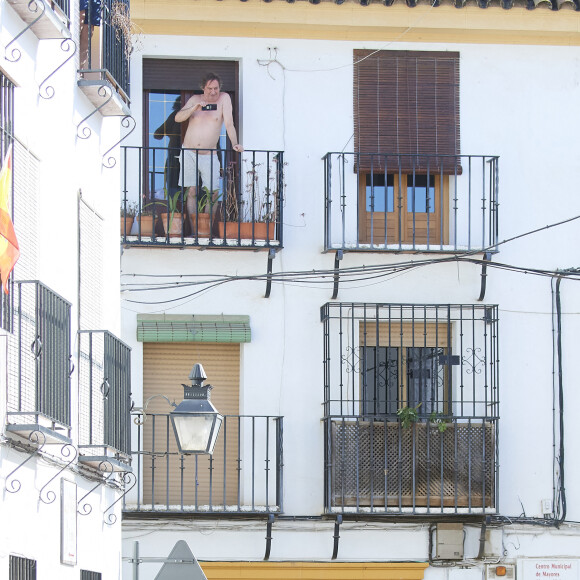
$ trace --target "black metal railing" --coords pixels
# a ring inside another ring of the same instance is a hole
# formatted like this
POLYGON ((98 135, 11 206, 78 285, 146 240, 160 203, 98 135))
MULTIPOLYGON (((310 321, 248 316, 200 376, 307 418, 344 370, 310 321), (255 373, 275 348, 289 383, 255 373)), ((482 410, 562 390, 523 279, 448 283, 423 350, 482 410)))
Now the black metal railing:
POLYGON ((281 248, 283 227, 284 163, 282 151, 245 150, 242 154, 231 150, 188 150, 157 147, 122 147, 124 166, 121 206, 121 235, 123 243, 141 245, 167 245, 172 244, 211 247, 281 248), (132 221, 125 216, 135 217, 132 221))
POLYGON ((178 450, 168 414, 144 414, 140 412, 134 414, 138 429, 138 447, 132 452, 134 469, 139 478, 135 493, 126 499, 124 510, 137 511, 240 513, 282 512, 283 454, 283 418, 275 416, 225 416, 217 441, 213 456, 181 454, 178 450))
POLYGON ((326 485, 325 499, 327 512, 392 514, 401 513, 423 514, 434 513, 482 513, 495 511, 497 482, 496 442, 497 438, 497 420, 478 417, 460 417, 446 418, 444 423, 426 421, 412 422, 406 426, 398 417, 372 416, 338 416, 325 419, 326 485))
POLYGON ((65 20, 67 26, 70 30, 70 0, 51 0, 52 7, 58 11, 65 20))
POLYGON ((326 485, 327 509, 367 509, 377 507, 389 511, 405 508, 492 508, 496 506, 496 480, 495 445, 499 414, 498 306, 481 305, 340 303, 328 303, 320 309, 324 332, 324 413, 326 424, 326 485))
POLYGON ((449 252, 496 251, 498 239, 498 156, 469 155, 457 156, 339 153, 328 153, 324 156, 325 174, 325 250, 394 251, 412 250, 449 252))
POLYGON ((131 386, 130 363, 131 349, 108 331, 79 331, 78 336, 79 409, 79 446, 82 453, 89 453, 89 449, 97 455, 106 455, 103 448, 110 448, 127 459, 130 453, 131 397, 131 386))
POLYGON ((64 427, 70 428, 70 392, 71 356, 70 329, 71 304, 38 281, 19 281, 14 283, 13 310, 13 332, 8 337, 8 371, 7 410, 9 422, 34 423, 41 416, 64 427))
POLYGON ((118 91, 120 90, 124 99, 128 100, 130 92, 129 60, 131 47, 130 0, 102 0, 99 10, 96 4, 92 0, 88 0, 86 10, 85 25, 81 31, 81 66, 79 73, 83 79, 93 80, 97 78, 102 81, 110 81, 118 91))

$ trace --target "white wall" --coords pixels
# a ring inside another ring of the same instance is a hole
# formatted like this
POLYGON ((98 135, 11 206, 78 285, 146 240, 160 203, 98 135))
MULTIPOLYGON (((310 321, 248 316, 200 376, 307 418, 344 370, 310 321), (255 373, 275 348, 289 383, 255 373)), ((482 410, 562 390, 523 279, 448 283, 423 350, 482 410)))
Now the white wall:
MULTIPOLYGON (((284 210, 284 248, 274 259, 274 272, 333 268, 333 254, 323 254, 323 155, 330 151, 353 151, 352 49, 451 50, 461 54, 461 153, 479 155, 499 155, 500 240, 580 214, 577 186, 580 164, 576 143, 580 122, 572 104, 580 101, 580 48, 557 47, 341 42, 297 40, 144 36, 142 51, 133 55, 132 84, 135 117, 141 122, 141 59, 146 57, 235 59, 240 61, 242 127, 240 140, 247 149, 285 149, 286 204, 284 210), (276 46, 278 62, 266 66, 271 46, 276 46)), ((332 294, 331 277, 326 285, 274 283, 270 299, 264 299, 265 282, 233 282, 177 302, 154 304, 158 300, 188 294, 184 291, 129 293, 130 274, 261 274, 266 272, 266 254, 260 252, 128 249, 122 254, 122 298, 144 303, 123 302, 123 337, 133 348, 133 390, 138 392, 142 371, 141 349, 135 338, 137 312, 166 312, 172 314, 250 314, 253 342, 242 346, 243 356, 241 410, 246 413, 279 413, 284 416, 285 514, 315 515, 323 512, 322 333, 319 310, 332 294)), ((553 355, 551 279, 493 269, 488 272, 486 303, 500 305, 500 476, 499 499, 501 514, 541 517, 541 499, 553 497, 553 355)), ((475 303, 480 291, 480 267, 453 262, 420 268, 396 277, 352 284, 341 283, 338 300, 366 302, 475 303)), ((579 231, 576 221, 503 245, 493 261, 552 270, 576 266, 579 231)), ((580 429, 572 414, 578 403, 575 387, 575 337, 580 329, 578 317, 580 298, 575 282, 562 282, 564 375, 566 422, 567 481, 574 482, 579 475, 576 462, 580 429)), ((341 540, 341 557, 377 559, 427 558, 425 534, 410 548, 403 532, 388 531, 388 542, 380 539, 387 529, 366 537, 368 544, 353 532, 351 549, 347 538, 341 540), (393 545, 393 553, 382 548, 393 545)), ((285 559, 328 558, 332 550, 330 529, 324 532, 324 542, 312 539, 319 530, 313 524, 305 541, 295 532, 275 556, 285 559)), ((427 257, 410 254, 346 254, 340 266, 390 264, 427 257)), ((262 548, 255 547, 248 531, 235 534, 240 543, 227 557, 259 559, 262 548)), ((220 558, 216 545, 223 545, 193 532, 197 558, 220 558)), ((580 497, 572 482, 568 488, 568 519, 580 520, 580 497)), ((169 529, 151 541, 173 545, 178 534, 169 529)), ((128 555, 132 538, 139 535, 134 523, 127 529, 124 555, 128 555)), ((139 146, 141 131, 135 130, 131 143, 139 146)), ((557 542, 552 535, 546 541, 546 551, 557 542)))

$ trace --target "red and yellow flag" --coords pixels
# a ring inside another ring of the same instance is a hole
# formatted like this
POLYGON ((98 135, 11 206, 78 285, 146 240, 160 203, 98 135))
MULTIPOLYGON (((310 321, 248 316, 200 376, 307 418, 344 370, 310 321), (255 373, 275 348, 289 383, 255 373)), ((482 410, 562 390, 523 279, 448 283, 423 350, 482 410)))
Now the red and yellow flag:
POLYGON ((12 149, 10 148, 4 160, 0 174, 0 279, 4 288, 5 293, 8 294, 8 279, 20 255, 19 247, 9 211, 8 204, 12 187, 12 149))

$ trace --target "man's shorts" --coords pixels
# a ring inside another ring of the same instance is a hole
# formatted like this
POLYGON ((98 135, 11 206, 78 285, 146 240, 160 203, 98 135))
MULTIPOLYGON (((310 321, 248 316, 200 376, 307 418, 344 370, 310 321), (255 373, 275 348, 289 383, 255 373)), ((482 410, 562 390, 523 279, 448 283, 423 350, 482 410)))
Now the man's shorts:
POLYGON ((179 186, 186 187, 198 187, 198 170, 202 180, 202 185, 213 191, 218 190, 220 186, 219 182, 220 176, 220 164, 216 153, 209 154, 205 155, 199 154, 194 150, 183 150, 182 166, 179 176, 179 186))

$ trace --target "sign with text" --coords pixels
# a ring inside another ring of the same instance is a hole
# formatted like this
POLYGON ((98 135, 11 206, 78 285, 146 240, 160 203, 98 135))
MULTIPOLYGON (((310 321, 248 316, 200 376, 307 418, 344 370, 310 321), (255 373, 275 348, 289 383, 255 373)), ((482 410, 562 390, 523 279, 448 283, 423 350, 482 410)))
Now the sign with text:
POLYGON ((562 559, 554 558, 552 559, 526 559, 521 561, 523 576, 523 580, 580 580, 580 559, 562 559))

